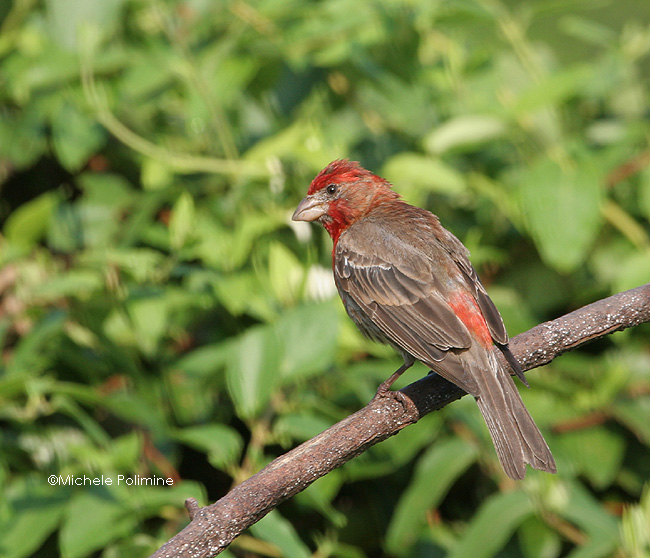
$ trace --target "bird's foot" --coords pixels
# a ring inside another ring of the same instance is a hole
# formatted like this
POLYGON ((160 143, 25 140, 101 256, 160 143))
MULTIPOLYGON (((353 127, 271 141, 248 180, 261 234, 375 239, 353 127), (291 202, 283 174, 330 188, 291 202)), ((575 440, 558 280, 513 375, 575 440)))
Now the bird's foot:
POLYGON ((385 399, 393 400, 399 403, 404 408, 405 412, 411 412, 415 405, 411 399, 400 390, 391 390, 389 385, 385 383, 381 384, 371 402, 371 404, 380 400, 385 399))
POLYGON ((398 401, 406 408, 414 403, 400 391, 394 391, 390 389, 393 384, 403 373, 406 370, 412 366, 413 362, 412 360, 408 360, 395 372, 379 386, 373 399, 373 401, 387 397, 398 401))
POLYGON ((393 384, 403 373, 406 370, 412 366, 413 361, 406 362, 386 380, 378 387, 375 397, 384 397, 391 391, 390 389, 393 384))
POLYGON ((381 384, 378 388, 376 392, 375 398, 390 397, 389 393, 393 393, 390 388, 398 376, 394 374, 381 384))

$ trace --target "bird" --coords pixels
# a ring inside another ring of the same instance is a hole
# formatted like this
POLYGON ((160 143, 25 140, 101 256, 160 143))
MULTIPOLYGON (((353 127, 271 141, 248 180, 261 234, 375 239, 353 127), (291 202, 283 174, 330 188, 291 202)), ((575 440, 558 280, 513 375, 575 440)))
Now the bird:
POLYGON ((337 158, 316 175, 292 216, 293 221, 320 222, 333 240, 332 265, 335 284, 348 315, 364 335, 374 341, 390 345, 403 357, 403 365, 378 387, 377 396, 387 396, 394 381, 417 360, 473 396, 486 423, 502 467, 508 476, 517 480, 525 478, 527 464, 536 469, 555 474, 556 465, 549 447, 523 402, 510 372, 496 356, 499 350, 516 376, 528 385, 520 365, 508 347, 509 338, 502 318, 470 262, 468 249, 450 232, 441 225, 437 216, 427 210, 408 204, 393 188, 391 183, 367 170, 355 161, 337 158))

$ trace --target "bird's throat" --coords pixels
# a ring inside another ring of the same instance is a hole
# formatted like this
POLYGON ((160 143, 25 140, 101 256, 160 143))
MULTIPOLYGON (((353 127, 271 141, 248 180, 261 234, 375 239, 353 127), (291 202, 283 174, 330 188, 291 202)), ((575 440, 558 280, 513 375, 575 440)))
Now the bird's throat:
POLYGON ((323 225, 331 237, 335 246, 342 232, 348 228, 354 221, 356 216, 354 211, 350 209, 345 200, 340 199, 330 204, 326 217, 322 219, 323 225))

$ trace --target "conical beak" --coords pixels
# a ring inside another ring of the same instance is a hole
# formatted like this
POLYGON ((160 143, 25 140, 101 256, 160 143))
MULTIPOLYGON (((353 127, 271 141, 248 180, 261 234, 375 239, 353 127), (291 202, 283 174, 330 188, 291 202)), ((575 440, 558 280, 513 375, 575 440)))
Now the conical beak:
POLYGON ((292 216, 292 220, 297 221, 305 221, 309 222, 317 220, 326 213, 328 208, 327 203, 320 200, 312 196, 306 196, 299 204, 292 216))

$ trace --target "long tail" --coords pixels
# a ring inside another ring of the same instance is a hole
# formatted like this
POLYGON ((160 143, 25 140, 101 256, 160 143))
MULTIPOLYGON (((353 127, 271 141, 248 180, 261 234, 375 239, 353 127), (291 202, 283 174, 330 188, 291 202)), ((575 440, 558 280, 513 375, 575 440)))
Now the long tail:
POLYGON ((546 442, 525 406, 510 374, 502 368, 493 351, 487 351, 489 366, 480 366, 478 362, 470 362, 468 366, 482 369, 475 369, 473 376, 477 381, 479 394, 475 399, 488 427, 502 467, 511 478, 519 480, 524 478, 526 470, 526 463, 539 470, 555 473, 556 467, 554 459, 546 442))

